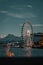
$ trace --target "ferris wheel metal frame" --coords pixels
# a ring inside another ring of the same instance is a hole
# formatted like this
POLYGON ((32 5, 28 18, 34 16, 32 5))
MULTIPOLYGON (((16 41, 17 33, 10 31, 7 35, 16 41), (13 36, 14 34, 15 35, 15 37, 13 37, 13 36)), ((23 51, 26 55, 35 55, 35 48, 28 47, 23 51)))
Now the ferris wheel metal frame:
POLYGON ((23 35, 23 30, 25 26, 25 24, 29 24, 31 28, 32 33, 31 31, 32 35, 32 43, 33 41, 33 29, 32 24, 28 21, 27 21, 23 23, 21 31, 21 37, 24 44, 23 35))

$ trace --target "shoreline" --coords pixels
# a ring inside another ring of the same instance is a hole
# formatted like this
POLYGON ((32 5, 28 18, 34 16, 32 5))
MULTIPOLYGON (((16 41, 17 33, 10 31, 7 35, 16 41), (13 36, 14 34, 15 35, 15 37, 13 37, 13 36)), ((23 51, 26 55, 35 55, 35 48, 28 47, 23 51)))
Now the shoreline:
MULTIPOLYGON (((34 47, 34 46, 31 48, 36 49, 43 49, 43 46, 39 47, 34 47)), ((9 48, 25 48, 23 47, 16 47, 12 46, 9 48)), ((6 46, 0 46, 0 48, 6 48, 6 46)))

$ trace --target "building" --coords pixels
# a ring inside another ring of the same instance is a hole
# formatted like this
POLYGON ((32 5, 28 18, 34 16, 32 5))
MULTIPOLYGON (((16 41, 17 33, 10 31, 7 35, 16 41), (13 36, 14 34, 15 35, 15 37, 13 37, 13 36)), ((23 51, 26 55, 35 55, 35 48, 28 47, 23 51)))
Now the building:
POLYGON ((39 42, 39 45, 43 46, 43 38, 42 36, 39 42))

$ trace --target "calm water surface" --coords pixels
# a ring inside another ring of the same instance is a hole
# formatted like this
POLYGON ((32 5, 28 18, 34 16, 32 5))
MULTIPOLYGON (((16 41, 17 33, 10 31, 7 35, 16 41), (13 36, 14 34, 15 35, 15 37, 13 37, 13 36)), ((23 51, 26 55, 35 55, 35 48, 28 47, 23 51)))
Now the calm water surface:
MULTIPOLYGON (((43 56, 43 49, 33 49, 33 48, 29 50, 29 48, 25 49, 27 48, 11 48, 10 50, 15 53, 15 57, 23 57, 29 55, 30 52, 32 57, 36 57, 37 56, 38 57, 39 55, 39 57, 42 56, 43 56)), ((0 48, 0 57, 2 57, 6 56, 5 53, 5 48, 0 48)))

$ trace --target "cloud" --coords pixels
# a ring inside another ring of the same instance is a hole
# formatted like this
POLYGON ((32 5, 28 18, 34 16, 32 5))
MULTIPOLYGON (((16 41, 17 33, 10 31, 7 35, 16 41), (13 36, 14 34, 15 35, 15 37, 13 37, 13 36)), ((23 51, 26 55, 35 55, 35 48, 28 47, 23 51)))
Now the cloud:
POLYGON ((12 16, 13 17, 25 19, 26 18, 31 18, 38 17, 32 13, 25 13, 21 14, 20 12, 20 14, 16 13, 14 13, 6 11, 0 11, 0 13, 3 13, 7 15, 8 16, 12 16))
MULTIPOLYGON (((43 27, 43 24, 32 24, 33 27, 43 27)), ((20 23, 22 24, 18 24, 21 26, 23 26, 23 23, 20 23)))
POLYGON ((20 10, 24 8, 26 6, 20 5, 10 5, 9 8, 16 9, 20 10))
POLYGON ((32 5, 10 5, 9 8, 16 9, 21 9, 27 7, 32 8, 32 5))
POLYGON ((30 17, 37 17, 37 16, 31 13, 30 14, 29 13, 30 17))
POLYGON ((43 26, 43 24, 33 24, 32 26, 36 27, 39 26, 37 27, 43 26))
POLYGON ((18 18, 24 18, 22 14, 11 13, 7 11, 0 11, 0 13, 3 13, 9 16, 15 17, 18 18))
POLYGON ((32 8, 32 5, 27 5, 27 7, 32 8))
POLYGON ((7 11, 3 11, 5 10, 1 11, 0 12, 1 13, 5 13, 5 14, 9 12, 7 11))
POLYGON ((10 16, 18 18, 22 18, 23 19, 28 18, 32 18, 37 17, 35 15, 31 13, 27 14, 23 14, 13 13, 9 13, 8 11, 7 15, 10 16))
POLYGON ((32 13, 25 13, 24 16, 24 18, 33 18, 38 17, 32 13))
POLYGON ((18 18, 23 18, 23 16, 19 14, 9 13, 6 15, 18 18))

